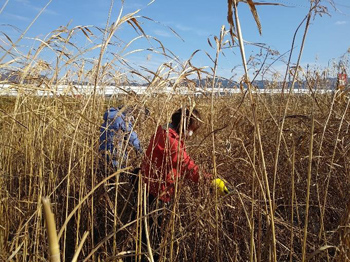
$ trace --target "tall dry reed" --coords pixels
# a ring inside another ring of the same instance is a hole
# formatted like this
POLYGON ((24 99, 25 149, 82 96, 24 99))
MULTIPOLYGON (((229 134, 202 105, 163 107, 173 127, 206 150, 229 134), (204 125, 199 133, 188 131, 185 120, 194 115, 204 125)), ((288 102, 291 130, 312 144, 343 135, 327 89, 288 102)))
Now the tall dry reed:
MULTIPOLYGON (((93 260, 114 261, 132 256, 159 254, 163 260, 176 261, 344 261, 348 260, 349 188, 349 99, 339 99, 339 93, 300 95, 290 91, 288 96, 254 93, 254 85, 248 80, 248 66, 241 88, 248 87, 248 100, 245 92, 235 95, 220 96, 211 88, 218 86, 216 75, 221 53, 228 47, 224 28, 216 38, 215 55, 210 73, 204 68, 194 67, 191 59, 182 62, 140 27, 138 11, 128 14, 121 12, 116 18, 108 17, 106 29, 85 26, 73 27, 60 27, 45 38, 37 40, 37 49, 11 60, 17 41, 3 56, 1 71, 18 78, 10 87, 18 92, 17 97, 1 97, 0 180, 0 255, 2 260, 25 261, 49 260, 48 235, 45 229, 41 203, 42 196, 50 198, 57 228, 62 261, 73 260, 93 260), (100 168, 99 131, 103 113, 108 106, 130 105, 135 108, 135 129, 144 148, 159 125, 169 122, 172 112, 181 107, 198 107, 205 123, 194 138, 186 142, 191 155, 203 169, 225 179, 232 190, 227 196, 219 198, 204 184, 197 187, 180 180, 175 199, 164 215, 167 219, 162 232, 162 243, 158 249, 149 237, 146 249, 141 247, 142 224, 157 212, 148 211, 141 183, 136 198, 129 181, 130 171, 140 165, 141 158, 131 151, 124 170, 109 172, 100 168), (130 50, 132 43, 144 39, 158 45, 160 49, 151 49, 171 60, 155 70, 138 68, 128 58, 128 54, 141 50, 130 50), (137 95, 130 91, 107 98, 98 92, 98 88, 113 85, 121 89, 127 84, 131 76, 149 81, 145 95, 137 95), (113 53, 113 60, 104 60, 107 50, 117 42, 120 26, 129 24, 137 32, 134 38, 113 53), (207 80, 200 96, 179 94, 181 87, 191 90, 195 84, 193 76, 207 80), (89 93, 75 96, 78 83, 84 83, 89 93), (83 37, 92 43, 87 47, 77 47, 74 42, 83 37), (48 63, 43 58, 47 52, 53 52, 56 58, 55 63, 48 63), (60 84, 67 84, 66 95, 59 95, 57 91, 60 84), (169 94, 162 93, 167 86, 171 86, 174 92, 169 94), (89 60, 95 50, 99 51, 97 60, 89 60), (149 109, 150 115, 144 114, 144 108, 149 109), (36 96, 43 91, 47 96, 36 96)), ((237 1, 230 1, 232 13, 231 44, 238 39, 242 57, 242 64, 246 65, 243 36, 239 24, 237 1)), ((316 71, 293 77, 292 83, 304 77, 311 90, 330 84, 319 78, 320 73, 316 71)), ((258 27, 262 30, 254 3, 248 1, 258 27)), ((310 16, 319 2, 311 0, 310 16)), ((306 23, 304 39, 306 39, 308 23, 306 23)), ((269 68, 263 63, 260 68, 269 68)))

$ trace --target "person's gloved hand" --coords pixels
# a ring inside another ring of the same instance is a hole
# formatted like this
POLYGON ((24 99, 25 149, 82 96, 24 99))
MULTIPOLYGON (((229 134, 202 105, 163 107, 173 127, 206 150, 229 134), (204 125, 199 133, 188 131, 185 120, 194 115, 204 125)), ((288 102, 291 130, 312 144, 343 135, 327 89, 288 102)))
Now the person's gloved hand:
POLYGON ((218 178, 217 178, 213 180, 212 181, 212 185, 217 188, 217 192, 221 195, 224 195, 229 193, 229 189, 226 187, 225 183, 222 179, 218 178))

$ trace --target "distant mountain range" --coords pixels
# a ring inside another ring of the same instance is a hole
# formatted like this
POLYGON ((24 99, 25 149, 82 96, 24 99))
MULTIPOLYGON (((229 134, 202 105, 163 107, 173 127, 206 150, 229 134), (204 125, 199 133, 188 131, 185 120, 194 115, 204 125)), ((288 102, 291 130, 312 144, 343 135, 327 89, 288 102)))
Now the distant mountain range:
MULTIPOLYGON (((18 72, 9 72, 1 73, 0 71, 0 80, 2 84, 14 83, 18 84, 22 78, 18 72)), ((181 86, 188 86, 205 87, 210 88, 212 85, 212 78, 208 78, 206 79, 193 79, 180 83, 181 86)), ((274 82, 266 80, 256 80, 252 83, 254 87, 259 89, 268 88, 282 88, 284 82, 274 82)), ((215 85, 215 87, 228 88, 240 88, 240 84, 238 82, 227 79, 221 78, 217 78, 215 85)), ((317 88, 334 89, 337 82, 337 78, 328 78, 323 80, 318 84, 317 88)), ((30 83, 40 84, 44 81, 50 81, 46 76, 41 75, 36 77, 26 77, 23 83, 27 84, 30 83)), ((123 83, 119 83, 118 86, 148 86, 148 83, 128 82, 123 83)), ((294 86, 296 88, 308 88, 308 85, 306 81, 296 82, 294 86)), ((78 85, 91 85, 91 83, 83 81, 83 82, 74 81, 69 84, 78 85)), ((287 82, 285 87, 289 87, 291 83, 287 82)), ((246 84, 242 84, 243 89, 247 87, 246 84)), ((314 84, 310 83, 311 87, 315 88, 314 84)), ((64 82, 59 84, 65 84, 64 82)), ((349 78, 348 81, 349 84, 349 78)))
MULTIPOLYGON (((326 79, 322 79, 315 87, 315 84, 310 81, 309 80, 309 84, 306 80, 298 82, 295 82, 294 87, 295 88, 305 88, 305 89, 309 88, 309 86, 312 88, 317 88, 334 89, 337 83, 337 78, 328 78, 326 79)), ((258 80, 254 80, 252 83, 253 86, 259 89, 270 88, 282 88, 283 86, 283 82, 281 81, 258 80)), ((238 82, 226 79, 218 79, 216 83, 216 87, 229 88, 236 88, 241 86, 238 82)), ((196 80, 197 87, 198 86, 212 86, 207 83, 213 80, 208 81, 206 80, 196 80)), ((292 83, 288 80, 285 85, 286 88, 290 87, 292 83)), ((246 83, 242 84, 243 88, 247 87, 246 83)), ((348 84, 349 82, 349 77, 348 79, 348 84)))

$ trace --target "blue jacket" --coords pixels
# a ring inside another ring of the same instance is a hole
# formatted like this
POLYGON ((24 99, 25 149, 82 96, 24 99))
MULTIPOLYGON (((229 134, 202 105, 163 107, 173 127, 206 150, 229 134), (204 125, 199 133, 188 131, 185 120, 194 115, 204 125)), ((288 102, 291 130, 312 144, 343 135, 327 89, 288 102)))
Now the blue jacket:
MULTIPOLYGON (((124 113, 120 114, 118 109, 112 107, 105 112, 103 118, 105 122, 101 125, 100 132, 100 142, 99 151, 109 151, 114 159, 112 160, 118 160, 118 154, 122 153, 117 151, 120 150, 127 140, 130 145, 134 147, 137 152, 142 153, 142 149, 137 134, 133 130, 133 126, 131 121, 126 122, 126 116, 124 113)), ((124 149, 124 160, 127 156, 127 150, 124 149)), ((117 165, 117 162, 112 164, 113 166, 117 165)))

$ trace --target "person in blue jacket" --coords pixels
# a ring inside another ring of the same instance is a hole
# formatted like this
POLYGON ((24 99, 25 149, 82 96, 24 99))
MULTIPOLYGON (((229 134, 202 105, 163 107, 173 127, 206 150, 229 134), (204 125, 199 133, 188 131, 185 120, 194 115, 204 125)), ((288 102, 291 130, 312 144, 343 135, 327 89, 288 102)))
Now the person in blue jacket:
MULTIPOLYGON (((100 128, 99 147, 100 158, 99 159, 99 166, 96 178, 98 182, 99 182, 112 173, 127 166, 131 166, 127 163, 128 155, 128 151, 130 151, 130 146, 135 149, 137 153, 142 153, 142 148, 138 137, 136 133, 133 129, 133 119, 132 115, 133 111, 133 107, 121 106, 117 108, 113 107, 107 109, 103 116, 103 122, 100 128)), ((96 204, 94 226, 94 242, 96 244, 109 234, 113 229, 113 218, 109 215, 114 213, 115 210, 106 211, 111 207, 109 203, 113 203, 116 198, 114 194, 124 194, 125 191, 121 190, 117 192, 106 189, 107 184, 103 187, 101 187, 95 192, 97 201, 96 204)), ((120 174, 120 180, 131 182, 131 184, 126 184, 133 186, 137 176, 139 168, 135 168, 129 172, 120 174)), ((115 182, 115 178, 109 180, 110 186, 115 182)), ((117 207, 124 207, 123 203, 117 207)), ((124 197, 122 198, 118 198, 121 202, 124 197)))
POLYGON ((125 107, 121 106, 118 108, 111 107, 104 113, 103 118, 104 121, 100 129, 100 144, 99 149, 104 159, 105 163, 112 166, 114 170, 125 167, 126 162, 128 154, 128 145, 130 145, 135 149, 137 153, 142 153, 142 148, 140 142, 136 133, 133 129, 132 117, 132 113, 133 109, 130 107, 125 107))

